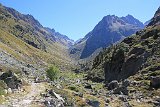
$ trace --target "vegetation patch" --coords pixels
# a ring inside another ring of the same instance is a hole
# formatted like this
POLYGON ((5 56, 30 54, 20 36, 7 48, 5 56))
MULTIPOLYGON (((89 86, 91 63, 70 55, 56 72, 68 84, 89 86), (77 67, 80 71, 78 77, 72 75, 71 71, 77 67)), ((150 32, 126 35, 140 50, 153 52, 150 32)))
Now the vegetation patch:
POLYGON ((51 81, 57 80, 59 76, 60 70, 55 66, 50 67, 46 72, 49 79, 50 78, 51 81))

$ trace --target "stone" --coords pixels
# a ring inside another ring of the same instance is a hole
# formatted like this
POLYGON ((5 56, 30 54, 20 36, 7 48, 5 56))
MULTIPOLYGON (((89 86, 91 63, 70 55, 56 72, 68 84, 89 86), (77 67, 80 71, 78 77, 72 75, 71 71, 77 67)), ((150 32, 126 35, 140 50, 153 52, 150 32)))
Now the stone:
POLYGON ((88 102, 86 103, 93 107, 100 107, 100 102, 95 100, 90 100, 88 98, 86 102, 88 102))
POLYGON ((128 103, 130 102, 124 102, 122 107, 133 107, 128 103))
POLYGON ((123 88, 124 87, 128 87, 130 85, 130 81, 127 79, 125 79, 122 83, 123 88))
POLYGON ((160 102, 160 98, 157 98, 156 101, 160 102))
POLYGON ((113 94, 121 94, 128 95, 128 91, 127 87, 117 87, 119 88, 115 88, 113 91, 113 94))
POLYGON ((126 96, 122 95, 119 95, 119 99, 124 102, 127 102, 127 100, 126 96))
POLYGON ((129 37, 127 38, 125 38, 122 42, 126 43, 127 44, 132 44, 134 40, 133 38, 129 37))
POLYGON ((128 53, 129 57, 131 54, 140 55, 144 53, 145 51, 145 49, 139 47, 135 47, 128 53))
POLYGON ((160 88, 160 77, 151 77, 150 84, 151 87, 156 88, 160 88))
POLYGON ((157 107, 159 107, 160 106, 160 102, 156 101, 151 102, 157 107))
POLYGON ((5 89, 4 92, 6 94, 9 92, 5 89))
POLYGON ((74 96, 76 96, 83 97, 83 93, 79 92, 73 92, 74 96))
POLYGON ((48 107, 64 107, 63 102, 55 98, 46 98, 44 102, 45 106, 48 107))
POLYGON ((108 99, 106 99, 105 102, 108 103, 111 101, 108 99))
POLYGON ((65 102, 63 98, 58 94, 56 93, 52 90, 50 90, 49 93, 50 94, 59 100, 60 100, 64 103, 65 102))
POLYGON ((10 88, 8 88, 7 93, 10 94, 12 93, 12 89, 10 88))
POLYGON ((119 87, 118 81, 116 80, 111 81, 108 85, 108 89, 111 90, 112 90, 119 87))
POLYGON ((22 83, 22 81, 18 79, 18 77, 11 71, 3 73, 0 77, 0 80, 2 80, 6 83, 9 88, 14 89, 19 89, 17 88, 21 87, 22 83))
POLYGON ((91 84, 87 83, 86 82, 84 88, 91 89, 92 89, 92 88, 91 84))

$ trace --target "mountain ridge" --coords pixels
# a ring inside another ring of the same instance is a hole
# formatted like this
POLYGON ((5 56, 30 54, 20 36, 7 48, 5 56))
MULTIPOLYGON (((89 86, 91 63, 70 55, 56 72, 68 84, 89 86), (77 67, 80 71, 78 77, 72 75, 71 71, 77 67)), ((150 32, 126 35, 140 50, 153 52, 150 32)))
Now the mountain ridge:
MULTIPOLYGON (((0 38, 0 44, 1 42, 0 48, 1 48, 10 55, 16 59, 13 60, 18 60, 17 64, 18 63, 22 61, 26 67, 25 68, 27 68, 27 63, 29 63, 28 60, 31 60, 31 64, 35 64, 34 68, 37 69, 39 63, 41 63, 45 66, 46 66, 50 63, 57 63, 57 65, 60 65, 60 63, 63 65, 71 63, 71 60, 68 54, 68 49, 72 44, 69 38, 59 33, 54 34, 54 35, 50 32, 49 32, 31 15, 25 15, 20 13, 14 9, 0 5, 0 33, 1 31, 0 38), (36 51, 34 53, 33 49, 34 50, 36 51), (18 41, 16 42, 13 41, 18 41)), ((15 69, 19 69, 20 71, 24 67, 20 66, 15 69)), ((9 66, 14 68, 11 63, 9 66)), ((3 64, 2 63, 3 67, 7 65, 3 64)))
MULTIPOLYGON (((128 15, 125 17, 120 17, 113 15, 106 15, 108 16, 104 16, 100 22, 94 27, 92 31, 87 34, 81 41, 73 46, 73 50, 72 48, 71 51, 78 50, 77 53, 76 57, 79 57, 76 59, 83 59, 88 57, 92 54, 98 49, 101 48, 105 48, 119 41, 132 34, 136 33, 136 32, 144 27, 143 23, 134 18, 130 15, 128 15), (131 20, 128 19, 131 18, 131 20)), ((74 54, 76 54, 76 52, 73 52, 75 53, 70 55, 74 57, 74 54)))

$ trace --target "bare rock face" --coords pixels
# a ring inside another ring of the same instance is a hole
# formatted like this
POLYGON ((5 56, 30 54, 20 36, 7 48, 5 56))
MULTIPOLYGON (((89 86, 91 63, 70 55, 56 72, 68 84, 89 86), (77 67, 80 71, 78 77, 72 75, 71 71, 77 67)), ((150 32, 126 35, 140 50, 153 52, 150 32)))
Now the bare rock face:
POLYGON ((108 47, 112 44, 114 44, 119 41, 120 41, 126 37, 127 37, 135 33, 144 27, 143 23, 138 20, 132 16, 130 15, 129 15, 125 17, 118 17, 114 15, 108 15, 104 17, 103 18, 103 19, 95 26, 93 30, 89 32, 86 36, 74 45, 74 48, 71 49, 70 54, 75 54, 75 56, 79 54, 80 52, 79 58, 82 59, 87 58, 93 55, 94 55, 95 52, 98 53, 99 49, 108 47))
POLYGON ((9 88, 13 89, 17 89, 22 85, 22 81, 18 79, 18 77, 11 71, 9 71, 4 73, 0 76, 0 80, 2 80, 6 83, 9 88))
POLYGON ((151 21, 148 25, 149 26, 156 25, 160 25, 160 7, 159 7, 151 21))
POLYGON ((124 79, 130 76, 131 75, 135 74, 140 68, 143 62, 143 57, 140 55, 144 53, 144 50, 140 48, 135 48, 133 49, 129 52, 129 54, 129 56, 127 58, 124 53, 126 53, 121 49, 120 49, 117 51, 113 52, 113 54, 111 58, 112 59, 107 62, 106 61, 105 68, 105 75, 106 81, 119 80, 124 79), (134 54, 132 55, 130 55, 130 54, 134 54))
POLYGON ((112 57, 110 61, 105 64, 105 75, 106 81, 110 81, 115 80, 117 79, 118 75, 121 71, 123 64, 125 60, 124 51, 123 50, 119 50, 116 52, 114 52, 112 57))
POLYGON ((151 77, 150 84, 151 87, 156 88, 160 88, 160 77, 151 77))

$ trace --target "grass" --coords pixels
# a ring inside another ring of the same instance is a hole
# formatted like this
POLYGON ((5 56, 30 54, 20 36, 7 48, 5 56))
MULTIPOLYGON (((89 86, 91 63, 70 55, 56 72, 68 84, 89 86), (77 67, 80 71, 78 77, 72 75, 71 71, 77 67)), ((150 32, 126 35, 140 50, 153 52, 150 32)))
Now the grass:
POLYGON ((55 66, 50 67, 47 71, 46 70, 47 75, 50 79, 52 81, 57 80, 59 77, 59 72, 60 72, 58 68, 55 66))
POLYGON ((0 95, 5 95, 6 93, 5 92, 6 87, 7 89, 7 85, 3 82, 5 81, 0 80, 0 95))
POLYGON ((97 96, 93 95, 91 95, 90 91, 86 89, 85 90, 83 83, 85 82, 89 82, 87 83, 92 84, 93 88, 93 90, 98 92, 98 90, 103 89, 103 84, 101 83, 93 83, 92 81, 88 81, 84 80, 84 78, 86 74, 82 73, 76 73, 69 71, 65 72, 60 72, 59 76, 64 78, 64 80, 60 81, 62 80, 57 81, 57 84, 60 84, 62 88, 60 89, 62 90, 60 90, 55 87, 52 88, 56 91, 55 92, 60 94, 64 99, 65 97, 65 101, 69 104, 66 106, 72 106, 73 102, 79 107, 89 106, 86 103, 86 99, 95 100, 100 102, 100 107, 104 107, 105 104, 104 97, 102 97, 102 96, 98 98, 97 96), (78 94, 79 93, 83 94, 83 97, 80 97, 78 94), (77 83, 77 79, 80 80, 80 83, 77 83), (76 92, 77 94, 75 94, 76 92))

